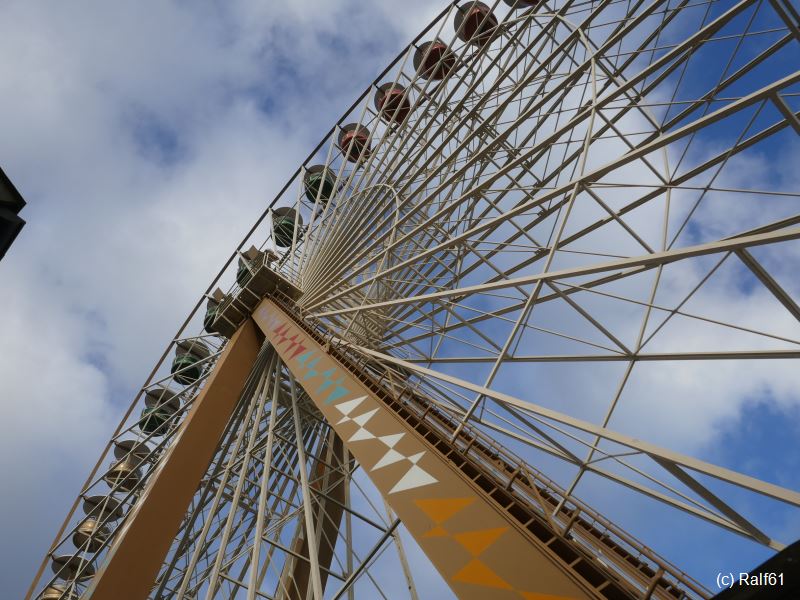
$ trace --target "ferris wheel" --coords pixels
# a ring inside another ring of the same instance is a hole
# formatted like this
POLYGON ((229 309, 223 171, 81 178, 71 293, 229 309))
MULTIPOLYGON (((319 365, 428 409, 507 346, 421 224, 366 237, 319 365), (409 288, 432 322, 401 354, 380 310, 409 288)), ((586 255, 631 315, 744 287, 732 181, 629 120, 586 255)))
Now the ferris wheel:
POLYGON ((453 2, 387 67, 315 148, 248 233, 164 353, 87 480, 33 583, 28 598, 278 599, 421 598, 710 598, 710 574, 698 572, 688 549, 704 540, 781 551, 792 542, 782 524, 798 517, 800 481, 762 476, 743 460, 729 460, 713 427, 744 404, 797 389, 800 352, 799 246, 800 16, 789 0, 586 0, 475 2, 453 2))

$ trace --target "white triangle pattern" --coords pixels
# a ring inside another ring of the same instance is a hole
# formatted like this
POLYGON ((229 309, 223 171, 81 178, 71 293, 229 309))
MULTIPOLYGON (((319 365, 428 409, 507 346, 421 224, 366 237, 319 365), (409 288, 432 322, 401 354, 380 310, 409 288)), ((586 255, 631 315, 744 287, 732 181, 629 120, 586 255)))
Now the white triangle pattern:
POLYGON ((435 478, 418 466, 415 463, 400 480, 389 492, 391 494, 416 488, 438 482, 435 478))
POLYGON ((334 406, 344 415, 337 424, 354 421, 358 426, 358 430, 347 441, 357 441, 377 439, 387 446, 387 451, 371 469, 373 471, 407 459, 411 464, 410 468, 389 492, 390 494, 429 485, 439 481, 416 464, 424 457, 424 451, 409 456, 405 456, 394 448, 405 435, 405 432, 380 436, 376 436, 366 428, 366 424, 379 411, 378 407, 355 417, 350 416, 352 412, 362 404, 367 396, 363 396, 358 398, 340 403, 334 406))
POLYGON ((360 427, 349 439, 348 441, 360 441, 373 439, 377 437, 366 429, 367 428, 360 427))
POLYGON ((412 464, 416 465, 425 453, 424 451, 410 456, 408 458, 412 463, 412 464))
POLYGON ((394 448, 399 441, 406 433, 399 433, 396 434, 381 436, 377 438, 390 448, 394 448))
POLYGON ((344 418, 338 422, 340 423, 349 420, 349 414, 363 402, 366 398, 366 396, 362 396, 362 397, 340 403, 335 406, 344 416, 344 418))
POLYGON ((355 422, 361 427, 363 428, 370 419, 380 410, 376 408, 371 411, 369 411, 351 419, 355 422))
POLYGON ((348 441, 359 441, 363 440, 374 439, 377 437, 365 427, 366 423, 380 410, 376 408, 353 418, 349 417, 344 417, 348 420, 355 422, 360 428, 350 437, 348 441))
POLYGON ((399 452, 395 450, 390 448, 384 456, 373 466, 371 470, 373 471, 389 465, 407 459, 404 455, 399 452))

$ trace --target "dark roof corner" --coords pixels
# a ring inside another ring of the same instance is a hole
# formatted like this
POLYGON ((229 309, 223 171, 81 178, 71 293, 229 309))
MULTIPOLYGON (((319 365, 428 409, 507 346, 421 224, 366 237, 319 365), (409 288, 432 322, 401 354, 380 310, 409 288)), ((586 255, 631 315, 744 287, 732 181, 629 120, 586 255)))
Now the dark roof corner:
POLYGON ((26 222, 18 215, 18 214, 26 204, 24 199, 9 179, 3 170, 0 167, 0 259, 2 259, 6 252, 13 242, 26 222))

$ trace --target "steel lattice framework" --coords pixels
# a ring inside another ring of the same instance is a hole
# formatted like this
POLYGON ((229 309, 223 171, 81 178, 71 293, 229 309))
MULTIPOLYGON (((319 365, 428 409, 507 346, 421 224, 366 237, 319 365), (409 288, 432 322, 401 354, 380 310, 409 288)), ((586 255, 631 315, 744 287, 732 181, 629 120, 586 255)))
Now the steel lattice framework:
MULTIPOLYGON (((800 355, 800 310, 796 277, 800 215, 796 172, 800 125, 800 16, 789 0, 610 0, 535 2, 507 0, 486 5, 469 1, 450 5, 388 67, 327 135, 255 224, 183 325, 126 415, 101 458, 55 540, 27 598, 92 597, 94 574, 103 567, 132 507, 148 500, 148 480, 158 471, 236 328, 267 292, 254 287, 263 268, 281 276, 273 296, 292 323, 380 394, 397 395, 418 424, 436 414, 436 434, 469 459, 476 449, 509 471, 509 494, 523 481, 535 495, 530 507, 560 540, 579 546, 585 561, 598 560, 633 597, 709 597, 710 591, 577 499, 597 493, 661 515, 690 515, 709 527, 779 551, 787 542, 775 528, 774 514, 796 514, 800 493, 680 451, 693 445, 658 429, 660 418, 672 428, 681 410, 691 431, 691 410, 734 372, 786 378, 800 355), (613 563, 614 554, 591 533, 598 531, 638 562, 636 576, 613 563), (672 397, 685 370, 703 375, 686 398, 672 397), (176 349, 181 364, 164 361, 176 349), (42 575, 49 561, 55 576, 42 575)), ((403 524, 371 482, 372 465, 361 465, 268 335, 152 587, 151 598, 419 598, 401 539, 403 524)))

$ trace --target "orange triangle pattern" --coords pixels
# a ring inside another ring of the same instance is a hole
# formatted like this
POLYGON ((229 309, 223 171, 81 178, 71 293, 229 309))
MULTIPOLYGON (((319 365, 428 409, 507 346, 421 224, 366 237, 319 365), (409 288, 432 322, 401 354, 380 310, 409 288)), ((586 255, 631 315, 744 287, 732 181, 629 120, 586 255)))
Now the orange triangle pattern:
POLYGON ((490 546, 504 533, 508 530, 507 526, 502 528, 481 530, 461 533, 453 536, 456 541, 457 541, 475 557, 479 555, 490 546))
POLYGON ((438 525, 447 520, 466 507, 475 502, 476 498, 473 497, 469 498, 455 498, 433 499, 425 499, 415 500, 415 502, 422 511, 438 525))
POLYGON ((487 566, 479 560, 473 559, 466 566, 453 576, 452 580, 454 581, 502 589, 514 589, 510 585, 487 566))
POLYGON ((445 528, 441 526, 437 526, 425 533, 422 537, 444 537, 449 535, 449 532, 445 528))
POLYGON ((450 536, 470 553, 474 558, 453 576, 451 581, 493 588, 513 591, 526 600, 576 600, 568 597, 521 591, 517 590, 477 557, 495 543, 510 528, 506 527, 471 531, 451 535, 442 524, 476 501, 476 497, 450 498, 421 499, 413 501, 436 525, 422 536, 428 538, 450 536))

